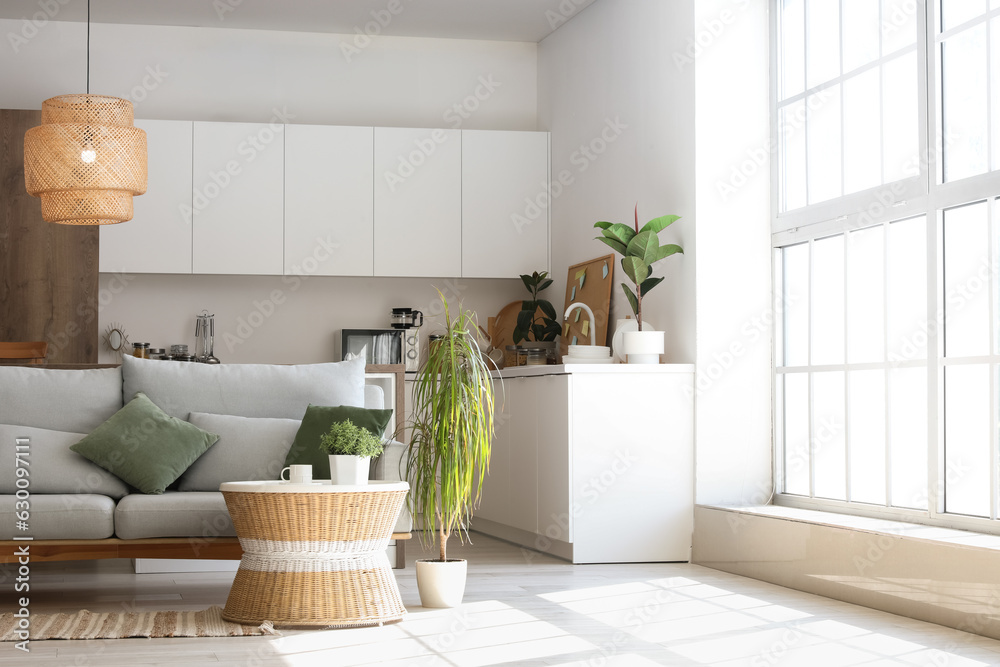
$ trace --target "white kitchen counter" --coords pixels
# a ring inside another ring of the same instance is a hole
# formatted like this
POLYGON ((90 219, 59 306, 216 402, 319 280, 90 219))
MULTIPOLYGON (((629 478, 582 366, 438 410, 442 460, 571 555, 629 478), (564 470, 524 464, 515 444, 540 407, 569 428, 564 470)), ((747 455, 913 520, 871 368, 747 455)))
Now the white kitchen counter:
POLYGON ((694 373, 694 364, 572 364, 523 366, 508 368, 493 372, 494 377, 508 378, 571 374, 608 374, 612 375, 631 374, 694 373))
MULTIPOLYGON (((578 563, 679 562, 690 561, 694 492, 693 404, 695 373, 694 364, 571 364, 516 367, 493 372, 498 394, 489 474, 483 481, 481 504, 470 524, 474 530, 578 563)), ((407 373, 407 383, 412 391, 414 375, 407 373)))
POLYGON ((577 364, 517 367, 494 373, 498 395, 489 475, 484 479, 481 503, 470 524, 478 531, 577 563, 608 563, 689 561, 690 557, 694 491, 693 421, 694 369, 693 364, 577 364))

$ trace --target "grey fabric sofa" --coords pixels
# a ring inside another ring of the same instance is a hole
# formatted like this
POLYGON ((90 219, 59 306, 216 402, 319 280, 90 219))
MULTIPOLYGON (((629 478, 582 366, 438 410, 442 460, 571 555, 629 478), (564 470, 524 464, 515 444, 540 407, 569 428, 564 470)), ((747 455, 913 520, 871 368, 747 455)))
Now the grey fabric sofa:
MULTIPOLYGON (((85 370, 60 370, 0 366, 0 539, 16 534, 15 438, 28 437, 30 524, 28 534, 36 541, 114 541, 118 555, 132 553, 120 547, 128 541, 180 545, 184 543, 210 545, 220 540, 232 546, 235 533, 217 482, 244 479, 276 479, 307 404, 382 408, 382 388, 366 384, 364 361, 292 366, 252 365, 206 365, 125 358, 120 367, 85 370), (121 408, 141 391, 169 415, 183 419, 208 418, 221 437, 165 494, 155 496, 137 493, 115 477, 68 449, 121 408)), ((394 440, 372 467, 372 479, 399 480, 405 445, 394 440)), ((174 548, 163 551, 163 557, 210 557, 219 550, 174 548)), ((411 519, 405 507, 393 531, 400 535, 411 532, 411 519)), ((111 553, 99 548, 89 551, 76 544, 70 551, 89 558, 85 553, 111 553)), ((157 557, 154 549, 148 549, 147 557, 157 557)))

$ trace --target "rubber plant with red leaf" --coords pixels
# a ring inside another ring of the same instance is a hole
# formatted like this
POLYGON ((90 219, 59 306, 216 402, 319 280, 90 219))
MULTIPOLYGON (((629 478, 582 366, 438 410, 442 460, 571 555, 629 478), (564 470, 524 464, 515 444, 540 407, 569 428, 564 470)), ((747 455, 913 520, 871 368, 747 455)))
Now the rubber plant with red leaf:
POLYGON ((645 295, 664 280, 664 277, 651 277, 652 265, 672 255, 683 252, 682 247, 676 244, 659 245, 658 233, 677 220, 680 216, 672 215, 660 216, 649 221, 640 229, 638 221, 638 213, 636 204, 634 229, 626 224, 601 221, 595 223, 593 227, 601 229, 602 235, 597 238, 622 256, 621 263, 622 269, 635 286, 634 292, 624 281, 622 287, 636 317, 638 329, 642 331, 642 300, 645 295))

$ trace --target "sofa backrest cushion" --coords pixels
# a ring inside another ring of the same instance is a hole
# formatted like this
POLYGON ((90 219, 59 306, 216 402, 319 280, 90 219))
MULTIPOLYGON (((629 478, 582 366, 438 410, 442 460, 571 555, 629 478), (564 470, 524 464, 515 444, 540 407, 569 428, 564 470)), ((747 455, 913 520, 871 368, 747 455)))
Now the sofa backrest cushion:
POLYGON ((268 418, 301 419, 308 404, 363 406, 365 359, 310 365, 260 365, 226 364, 214 365, 141 359, 125 356, 122 367, 124 397, 127 402, 140 392, 144 393, 167 414, 185 420, 192 412, 268 418))
POLYGON ((32 494, 95 494, 117 499, 129 494, 129 489, 123 481, 70 449, 87 434, 57 431, 23 426, 0 425, 0 461, 5 462, 0 467, 0 494, 15 494, 17 489, 16 467, 24 467, 28 472, 28 491, 32 494), (16 451, 15 438, 29 438, 28 448, 16 451), (27 466, 15 466, 15 452, 20 453, 19 459, 27 466))
POLYGON ((105 421, 123 407, 122 386, 122 372, 120 368, 81 370, 60 370, 5 366, 0 366, 0 423, 87 434, 105 421))
POLYGON ((218 491, 223 482, 238 481, 277 480, 284 465, 284 461, 301 423, 298 419, 253 418, 192 412, 189 422, 202 429, 220 435, 219 441, 193 463, 180 478, 179 491, 218 491))

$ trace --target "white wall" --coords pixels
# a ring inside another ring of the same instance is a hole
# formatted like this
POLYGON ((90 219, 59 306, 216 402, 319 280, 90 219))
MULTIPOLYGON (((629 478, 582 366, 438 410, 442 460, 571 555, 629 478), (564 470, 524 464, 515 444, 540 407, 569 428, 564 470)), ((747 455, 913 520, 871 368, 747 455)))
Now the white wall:
MULTIPOLYGON (((241 30, 96 24, 91 27, 91 91, 132 98, 139 118, 233 121, 270 121, 278 108, 295 123, 536 130, 536 45, 532 43, 381 37, 348 59, 341 46, 355 36, 241 30)), ((161 345, 193 341, 194 315, 205 307, 217 314, 218 335, 235 333, 244 320, 277 289, 288 300, 245 341, 228 348, 221 340, 217 356, 228 362, 315 362, 333 359, 332 334, 339 328, 387 326, 390 307, 404 305, 427 309, 436 297, 433 286, 446 287, 445 280, 348 279, 313 277, 296 289, 280 277, 134 276, 122 291, 119 280, 102 274, 100 283, 103 306, 98 320, 102 332, 110 322, 122 323, 134 339, 161 345)), ((5 42, 0 48, 0 108, 39 108, 43 98, 84 91, 86 83, 85 25, 50 21, 24 42, 9 37, 21 35, 23 22, 0 19, 0 32, 5 42)), ((523 297, 519 279, 461 281, 460 295, 484 322, 507 303, 523 297)))
MULTIPOLYGON (((764 503, 769 498, 771 473, 770 289, 768 139, 768 42, 767 3, 760 0, 709 0, 664 2, 660 0, 599 0, 539 44, 539 125, 551 131, 553 175, 566 168, 574 182, 552 201, 553 265, 561 295, 568 265, 603 254, 591 224, 598 220, 631 222, 633 203, 640 202, 640 222, 670 212, 683 218, 661 235, 662 242, 679 242, 687 253, 659 264, 655 273, 668 278, 645 302, 644 317, 667 331, 666 361, 696 363, 700 390, 685 407, 696 411, 696 500, 701 503, 764 503), (573 161, 581 146, 598 136, 609 117, 628 126, 593 162, 573 161), (719 188, 755 149, 765 150, 763 162, 735 194, 723 193, 719 188)), ((612 298, 615 317, 624 317, 630 309, 617 286, 612 298)))
POLYGON ((698 0, 690 43, 700 47, 680 54, 679 64, 696 72, 695 104, 697 241, 696 316, 697 338, 696 382, 697 502, 708 504, 766 504, 771 494, 771 302, 768 61, 768 3, 758 0, 698 0))
MULTIPOLYGON (((159 26, 95 24, 91 27, 91 91, 132 99, 139 118, 233 121, 268 121, 276 108, 287 109, 295 123, 424 127, 451 127, 460 121, 463 128, 536 130, 536 44, 528 43, 394 37, 378 37, 361 53, 345 55, 340 45, 353 42, 353 35, 159 26), (454 109, 480 88, 480 76, 496 85, 486 100, 469 100, 469 105, 478 107, 463 118, 454 109)), ((9 36, 24 29, 20 21, 0 20, 0 35, 6 36, 0 48, 0 108, 39 108, 41 101, 51 96, 84 91, 86 83, 86 24, 51 22, 41 27, 36 35, 13 51, 9 36)))
MULTIPOLYGON (((680 243, 687 254, 673 256, 657 265, 653 273, 667 278, 644 302, 643 318, 666 332, 665 362, 692 362, 695 357, 695 248, 696 232, 694 162, 694 70, 676 68, 671 57, 674 50, 682 48, 692 22, 693 1, 631 0, 597 0, 539 44, 539 129, 551 131, 551 166, 555 181, 564 169, 573 182, 553 196, 552 216, 554 295, 564 295, 568 266, 612 252, 597 240, 593 223, 600 220, 632 224, 634 204, 639 204, 640 225, 655 216, 678 214, 683 218, 660 235, 661 243, 680 243), (593 145, 592 160, 582 150, 593 145)), ((618 263, 612 299, 612 321, 632 313, 620 286, 623 274, 618 263)), ((561 310, 562 299, 551 298, 561 310)))
MULTIPOLYGON (((503 306, 518 297, 519 282, 457 279, 339 278, 320 276, 295 277, 245 276, 191 276, 141 275, 119 277, 101 274, 101 298, 110 303, 101 315, 102 333, 107 322, 121 322, 131 341, 151 342, 152 346, 168 348, 172 343, 189 343, 193 354, 195 315, 207 308, 216 315, 216 356, 226 363, 312 363, 339 359, 341 328, 388 328, 391 307, 408 306, 421 310, 429 320, 421 335, 433 332, 440 321, 441 307, 433 287, 441 288, 451 302, 456 297, 478 313, 485 329, 487 316, 496 314, 503 306)), ((101 350, 102 360, 112 358, 108 352, 101 350)))

